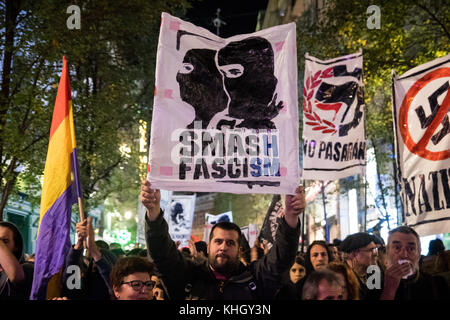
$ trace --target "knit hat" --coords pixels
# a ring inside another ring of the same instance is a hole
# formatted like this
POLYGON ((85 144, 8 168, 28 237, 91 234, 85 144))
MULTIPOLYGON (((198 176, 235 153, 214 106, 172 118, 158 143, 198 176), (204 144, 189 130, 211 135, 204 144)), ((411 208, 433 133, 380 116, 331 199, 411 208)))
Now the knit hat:
POLYGON ((346 253, 350 253, 358 249, 362 248, 366 246, 371 242, 374 242, 374 237, 369 234, 364 232, 360 232, 348 236, 344 239, 340 246, 340 250, 346 252, 346 253))

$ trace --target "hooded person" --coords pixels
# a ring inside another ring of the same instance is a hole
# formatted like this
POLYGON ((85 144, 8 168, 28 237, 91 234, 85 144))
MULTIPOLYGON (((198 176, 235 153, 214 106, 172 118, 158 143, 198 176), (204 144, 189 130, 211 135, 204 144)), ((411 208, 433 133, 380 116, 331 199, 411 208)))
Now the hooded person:
POLYGON ((305 263, 305 259, 301 255, 297 254, 295 260, 290 269, 285 272, 282 276, 281 284, 281 288, 279 290, 276 295, 276 300, 294 300, 298 299, 298 295, 297 291, 299 290, 296 285, 298 283, 301 281, 305 281, 306 273, 305 263))
POLYGON ((227 105, 227 96, 223 88, 222 77, 215 64, 215 59, 216 51, 207 49, 191 49, 185 54, 182 66, 177 74, 176 79, 179 84, 180 92, 180 96, 183 101, 193 107, 195 111, 195 119, 186 127, 193 130, 195 121, 201 121, 201 125, 202 129, 206 129, 214 115, 224 110, 227 105))
POLYGON ((19 230, 14 224, 4 221, 0 221, 0 299, 7 299, 28 300, 30 295, 32 284, 34 269, 33 264, 25 261, 23 246, 23 240, 19 230))

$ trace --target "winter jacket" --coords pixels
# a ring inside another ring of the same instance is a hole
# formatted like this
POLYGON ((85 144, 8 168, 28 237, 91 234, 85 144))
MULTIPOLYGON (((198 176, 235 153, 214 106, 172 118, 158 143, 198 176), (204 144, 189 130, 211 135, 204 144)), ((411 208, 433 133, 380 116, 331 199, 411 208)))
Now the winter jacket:
POLYGON ((109 300, 111 295, 109 283, 109 277, 113 263, 106 258, 102 252, 102 258, 95 263, 95 271, 94 269, 93 260, 91 257, 89 265, 86 270, 81 272, 81 281, 80 288, 69 288, 67 284, 71 282, 72 273, 68 273, 68 267, 72 265, 79 266, 82 270, 82 257, 83 249, 77 250, 71 247, 66 258, 64 269, 62 276, 63 290, 63 296, 67 297, 71 300, 109 300))
POLYGON ((283 220, 277 230, 276 241, 268 254, 246 266, 241 263, 228 280, 224 281, 217 280, 208 264, 197 264, 190 259, 186 259, 176 247, 168 232, 168 226, 161 211, 157 219, 151 222, 146 215, 146 238, 148 251, 161 275, 161 278, 167 287, 169 299, 174 300, 190 299, 225 300, 236 300, 273 299, 279 287, 282 273, 289 269, 294 262, 298 247, 298 241, 300 234, 300 222, 296 228, 292 228, 283 220))
POLYGON ((401 280, 395 296, 395 300, 450 300, 449 289, 447 282, 443 278, 439 276, 435 276, 421 272, 420 272, 417 280, 401 280))

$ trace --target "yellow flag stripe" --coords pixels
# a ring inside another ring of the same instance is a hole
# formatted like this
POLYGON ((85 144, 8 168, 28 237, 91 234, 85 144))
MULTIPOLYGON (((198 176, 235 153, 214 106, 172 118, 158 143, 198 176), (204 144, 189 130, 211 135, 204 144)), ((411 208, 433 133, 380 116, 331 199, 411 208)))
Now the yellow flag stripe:
POLYGON ((45 214, 55 202, 71 184, 71 168, 70 166, 71 160, 70 156, 72 152, 71 128, 69 118, 67 115, 64 119, 53 135, 49 142, 48 150, 44 173, 44 179, 41 198, 40 213, 40 222, 45 214))
POLYGON ((72 100, 69 100, 68 102, 69 112, 69 116, 70 130, 71 138, 72 148, 76 148, 76 144, 75 133, 73 117, 73 109, 72 100))

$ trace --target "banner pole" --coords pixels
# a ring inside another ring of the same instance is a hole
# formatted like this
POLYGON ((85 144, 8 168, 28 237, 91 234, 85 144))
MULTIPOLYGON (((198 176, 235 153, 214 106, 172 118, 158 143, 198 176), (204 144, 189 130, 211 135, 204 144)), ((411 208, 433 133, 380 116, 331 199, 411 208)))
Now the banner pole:
POLYGON ((325 228, 325 238, 328 243, 329 243, 329 228, 327 218, 326 206, 325 193, 325 185, 323 180, 322 182, 322 192, 323 206, 324 210, 325 228))
MULTIPOLYGON (((302 215, 301 230, 301 237, 302 241, 301 248, 301 252, 304 253, 305 235, 305 224, 306 218, 305 220, 306 212, 306 207, 303 211, 302 215)), ((302 184, 303 188, 304 186, 305 193, 305 197, 306 195, 305 181, 303 179, 302 184)))

